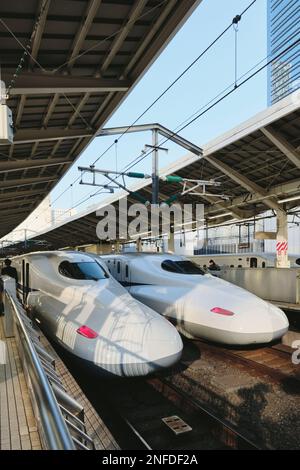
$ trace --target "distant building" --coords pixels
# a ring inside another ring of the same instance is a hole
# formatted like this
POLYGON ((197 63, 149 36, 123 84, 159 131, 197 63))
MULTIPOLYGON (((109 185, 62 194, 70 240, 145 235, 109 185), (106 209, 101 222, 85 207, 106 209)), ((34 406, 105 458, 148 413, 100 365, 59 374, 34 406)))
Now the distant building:
MULTIPOLYGON (((296 41, 300 38, 300 0, 267 0, 268 4, 268 57, 274 58, 284 51, 296 41)), ((300 88, 300 42, 297 45, 286 52, 270 65, 268 71, 268 105, 274 104, 283 98, 300 88)))
POLYGON ((76 214, 76 209, 54 209, 52 208, 50 195, 48 195, 34 211, 14 230, 6 238, 12 241, 18 241, 23 240, 29 238, 33 236, 37 233, 41 231, 49 229, 55 225, 76 214))

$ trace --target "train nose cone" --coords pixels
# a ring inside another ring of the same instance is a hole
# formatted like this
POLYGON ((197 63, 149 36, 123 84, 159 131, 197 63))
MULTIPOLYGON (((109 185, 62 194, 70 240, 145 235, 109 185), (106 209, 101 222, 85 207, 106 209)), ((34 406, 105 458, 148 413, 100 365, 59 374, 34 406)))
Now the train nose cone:
POLYGON ((136 314, 129 315, 125 318, 119 317, 119 323, 117 320, 113 329, 109 328, 106 330, 103 328, 96 341, 92 362, 109 375, 128 377, 141 376, 145 376, 150 374, 161 368, 170 367, 180 359, 183 347, 180 335, 172 324, 149 309, 143 307, 145 316, 135 315, 136 314))
POLYGON ((183 345, 180 335, 173 325, 163 318, 151 319, 146 331, 144 345, 149 364, 149 367, 153 367, 153 369, 169 367, 176 363, 180 358, 182 353, 183 345))
POLYGON ((280 309, 249 292, 225 281, 214 278, 210 279, 208 278, 206 283, 201 286, 197 286, 185 300, 185 309, 189 313, 188 319, 191 323, 186 325, 186 329, 192 335, 227 344, 239 344, 268 343, 283 336, 288 329, 289 325, 288 321, 284 313, 280 309))
POLYGON ((285 314, 282 310, 275 306, 270 304, 268 304, 270 308, 269 313, 269 315, 271 323, 271 327, 273 334, 272 340, 278 339, 287 333, 289 326, 289 322, 285 314))

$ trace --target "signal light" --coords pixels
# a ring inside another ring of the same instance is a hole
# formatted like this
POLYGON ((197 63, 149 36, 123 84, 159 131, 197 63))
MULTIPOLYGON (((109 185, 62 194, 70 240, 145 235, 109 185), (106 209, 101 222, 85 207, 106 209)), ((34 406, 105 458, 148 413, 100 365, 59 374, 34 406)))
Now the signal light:
POLYGON ((234 312, 219 307, 215 307, 211 309, 211 312, 219 314, 226 316, 233 316, 234 314, 234 312))
POLYGON ((78 334, 79 334, 87 338, 92 339, 96 338, 98 335, 96 332, 87 326, 85 325, 82 326, 76 330, 78 334))

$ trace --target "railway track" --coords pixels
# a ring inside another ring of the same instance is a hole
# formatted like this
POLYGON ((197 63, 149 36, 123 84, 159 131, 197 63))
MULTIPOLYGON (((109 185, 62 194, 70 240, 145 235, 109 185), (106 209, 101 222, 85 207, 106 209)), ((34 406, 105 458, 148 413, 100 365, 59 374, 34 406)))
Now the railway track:
MULTIPOLYGON (((197 388, 200 382, 191 385, 191 389, 185 391, 181 385, 171 381, 166 373, 157 375, 147 379, 141 378, 103 381, 95 381, 95 378, 73 364, 73 358, 70 365, 86 393, 124 450, 140 449, 147 450, 166 450, 247 449, 265 448, 254 442, 255 438, 246 430, 240 430, 240 426, 236 426, 226 419, 217 414, 218 407, 210 406, 213 401, 207 405, 197 399, 197 394, 193 392, 193 387, 197 388), (177 432, 166 424, 163 420, 176 417, 181 419, 172 423, 184 432, 177 432)), ((291 360, 292 349, 282 345, 261 348, 240 350, 223 348, 203 341, 196 340, 191 343, 201 351, 207 351, 211 354, 233 362, 235 366, 239 364, 244 368, 249 367, 257 373, 267 375, 269 379, 276 381, 288 380, 293 388, 299 384, 298 368, 292 365, 291 360)))
POLYGON ((251 347, 240 349, 219 346, 200 340, 196 340, 192 343, 201 351, 205 350, 211 354, 228 359, 240 365, 246 366, 259 374, 267 375, 272 380, 276 382, 283 382, 296 390, 300 391, 300 370, 299 366, 292 363, 292 355, 294 351, 291 347, 280 344, 270 345, 272 346, 251 347))
POLYGON ((119 382, 117 389, 110 384, 106 384, 107 389, 105 394, 109 404, 125 423, 139 441, 142 448, 150 450, 185 450, 228 449, 259 449, 256 445, 240 433, 226 421, 221 419, 203 407, 196 401, 165 379, 157 376, 149 379, 136 379, 119 382), (172 421, 169 426, 165 421, 172 421))
POLYGON ((185 392, 168 382, 168 378, 164 375, 157 375, 150 378, 117 379, 113 380, 96 380, 93 374, 79 366, 81 362, 61 351, 66 364, 120 445, 123 450, 182 450, 257 449, 258 447, 245 436, 241 435, 238 430, 209 410, 204 408, 185 392), (176 433, 162 420, 176 416, 182 421, 173 421, 175 429, 181 431, 176 433))

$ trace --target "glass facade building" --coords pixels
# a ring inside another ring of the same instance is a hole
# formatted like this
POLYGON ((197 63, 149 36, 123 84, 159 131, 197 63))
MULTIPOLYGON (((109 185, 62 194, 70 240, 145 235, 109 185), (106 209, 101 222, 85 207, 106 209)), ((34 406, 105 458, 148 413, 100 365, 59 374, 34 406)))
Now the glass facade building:
POLYGON ((269 60, 273 58, 275 59, 269 67, 268 74, 268 104, 272 105, 296 90, 300 88, 300 41, 289 50, 285 52, 284 51, 296 41, 300 38, 300 0, 267 0, 268 4, 268 50, 269 60), (278 57, 281 52, 285 53, 278 57))

